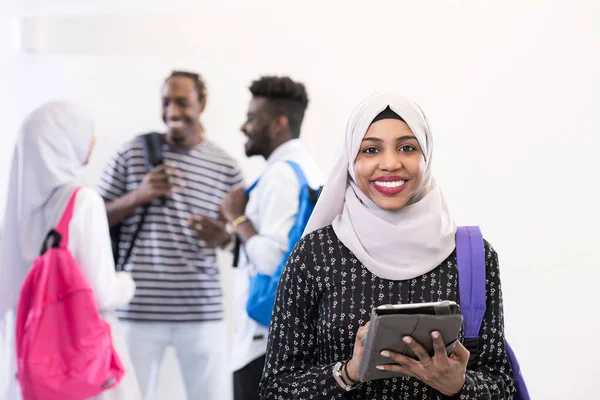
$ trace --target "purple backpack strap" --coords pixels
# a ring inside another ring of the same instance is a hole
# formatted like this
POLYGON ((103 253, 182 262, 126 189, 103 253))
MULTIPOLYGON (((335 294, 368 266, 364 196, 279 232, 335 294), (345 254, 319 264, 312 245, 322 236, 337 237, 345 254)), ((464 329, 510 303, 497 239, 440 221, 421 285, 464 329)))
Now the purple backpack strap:
POLYGON ((459 227, 456 234, 456 248, 457 256, 460 305, 464 320, 465 339, 478 339, 480 329, 484 316, 486 308, 486 268, 483 238, 479 227, 459 227))
MULTIPOLYGON (((469 227, 458 227, 456 235, 456 244, 460 306, 463 317, 465 340, 465 347, 471 352, 468 368, 474 368, 479 355, 479 333, 486 309, 486 263, 483 237, 479 227, 471 226, 469 227)), ((505 339, 505 346, 508 358, 511 365, 516 392, 512 400, 531 400, 517 359, 512 349, 505 339)))
POLYGON ((516 389, 516 393, 513 397, 513 400, 530 400, 530 398, 527 387, 516 356, 513 351, 508 342, 505 339, 505 347, 511 366, 513 373, 514 384, 516 389))

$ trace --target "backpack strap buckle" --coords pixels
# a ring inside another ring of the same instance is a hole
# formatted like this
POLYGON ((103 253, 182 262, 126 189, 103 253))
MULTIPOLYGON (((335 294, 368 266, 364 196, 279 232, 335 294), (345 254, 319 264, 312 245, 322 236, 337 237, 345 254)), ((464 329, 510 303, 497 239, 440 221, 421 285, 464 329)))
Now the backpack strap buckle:
POLYGON ((57 230, 53 229, 48 233, 43 243, 42 250, 41 248, 40 255, 46 254, 45 253, 51 248, 58 248, 60 245, 62 238, 62 236, 57 230))
POLYGON ((470 352, 467 368, 472 370, 476 365, 478 361, 480 353, 479 338, 475 337, 476 338, 464 338, 464 346, 470 352))
POLYGON ((309 193, 309 197, 312 202, 316 203, 322 190, 322 187, 316 190, 312 188, 308 187, 309 193))

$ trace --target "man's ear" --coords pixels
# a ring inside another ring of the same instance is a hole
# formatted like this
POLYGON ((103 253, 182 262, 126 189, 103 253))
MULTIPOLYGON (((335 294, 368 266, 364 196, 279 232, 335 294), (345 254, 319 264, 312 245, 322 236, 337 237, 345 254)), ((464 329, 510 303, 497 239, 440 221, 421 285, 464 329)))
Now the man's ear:
POLYGON ((286 132, 289 128, 289 121, 287 117, 287 116, 282 115, 277 117, 271 122, 270 137, 275 138, 280 135, 286 132))
POLYGON ((203 96, 201 101, 200 102, 200 112, 204 112, 206 106, 207 98, 207 94, 205 93, 203 93, 203 96))

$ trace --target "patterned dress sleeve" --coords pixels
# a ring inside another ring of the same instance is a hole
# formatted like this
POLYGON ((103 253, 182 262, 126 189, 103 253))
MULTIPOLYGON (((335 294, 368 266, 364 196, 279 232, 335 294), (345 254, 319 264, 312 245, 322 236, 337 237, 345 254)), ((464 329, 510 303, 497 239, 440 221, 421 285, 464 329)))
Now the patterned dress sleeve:
POLYGON ((318 356, 317 337, 317 315, 320 296, 316 287, 311 265, 305 262, 310 249, 307 240, 303 239, 297 244, 288 261, 279 283, 270 330, 264 371, 260 391, 261 399, 291 400, 310 399, 328 399, 343 398, 344 391, 338 387, 333 374, 334 364, 320 365, 316 361, 318 356))
POLYGON ((462 400, 482 399, 497 400, 511 399, 514 391, 514 384, 512 376, 512 371, 505 348, 504 333, 503 308, 498 256, 490 244, 485 242, 486 264, 486 311, 480 330, 479 339, 480 351, 479 360, 474 370, 467 370, 465 384, 458 398, 462 400))

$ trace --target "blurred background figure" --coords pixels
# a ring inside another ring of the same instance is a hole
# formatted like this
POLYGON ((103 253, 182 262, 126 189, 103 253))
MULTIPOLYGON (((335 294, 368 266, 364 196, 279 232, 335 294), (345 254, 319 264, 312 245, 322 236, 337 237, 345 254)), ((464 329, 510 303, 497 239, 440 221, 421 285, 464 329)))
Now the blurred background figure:
MULTIPOLYGON (((15 310, 22 284, 33 262, 39 255, 45 237, 58 223, 74 191, 80 184, 81 175, 90 158, 95 142, 92 122, 89 116, 74 104, 65 102, 48 103, 32 112, 23 124, 14 153, 6 210, 4 216, 5 229, 0 244, 0 315, 5 315, 8 310, 15 310)), ((132 298, 135 286, 128 273, 115 273, 107 221, 103 201, 92 188, 82 188, 77 195, 72 219, 69 225, 69 238, 68 249, 78 263, 94 293, 96 301, 102 316, 111 326, 114 346, 126 370, 125 376, 118 386, 103 393, 98 399, 107 400, 142 399, 123 335, 114 312, 117 307, 126 305, 132 298)), ((14 377, 16 372, 14 338, 10 342, 10 349, 7 353, 13 361, 9 376, 9 387, 4 399, 20 399, 18 383, 14 377)), ((13 338, 13 324, 10 320, 6 325, 12 328, 3 334, 13 338)))
MULTIPOLYGON (((252 96, 241 130, 246 138, 245 151, 247 157, 259 156, 266 160, 266 167, 259 179, 245 191, 241 188, 230 192, 222 204, 222 214, 241 243, 238 253, 238 269, 234 292, 235 299, 234 330, 232 349, 234 396, 235 400, 251 400, 259 398, 258 388, 264 365, 268 325, 260 318, 256 321, 247 312, 251 282, 257 275, 272 276, 281 263, 289 247, 296 243, 289 243, 289 235, 299 210, 301 185, 295 171, 289 162, 293 162, 300 170, 311 188, 318 188, 322 185, 324 178, 314 158, 299 139, 303 120, 309 101, 305 86, 287 77, 266 76, 252 82, 249 89, 252 96)), ((206 239, 223 236, 225 228, 209 220, 202 220, 199 234, 206 239)))
POLYGON ((120 226, 117 265, 126 271, 130 271, 137 285, 136 295, 129 305, 119 310, 119 316, 123 321, 132 358, 145 400, 154 399, 162 359, 167 346, 174 346, 181 369, 188 399, 219 399, 228 381, 226 331, 224 322, 222 286, 215 249, 233 243, 232 236, 226 231, 208 241, 199 239, 197 220, 208 219, 220 223, 220 204, 227 193, 242 183, 242 176, 236 162, 223 150, 205 138, 205 132, 200 117, 206 105, 207 93, 204 80, 196 73, 175 71, 165 81, 161 91, 163 121, 167 127, 167 133, 156 135, 155 150, 160 156, 159 164, 147 170, 145 160, 148 151, 140 138, 126 142, 107 165, 98 188, 105 201, 110 227, 120 226))

